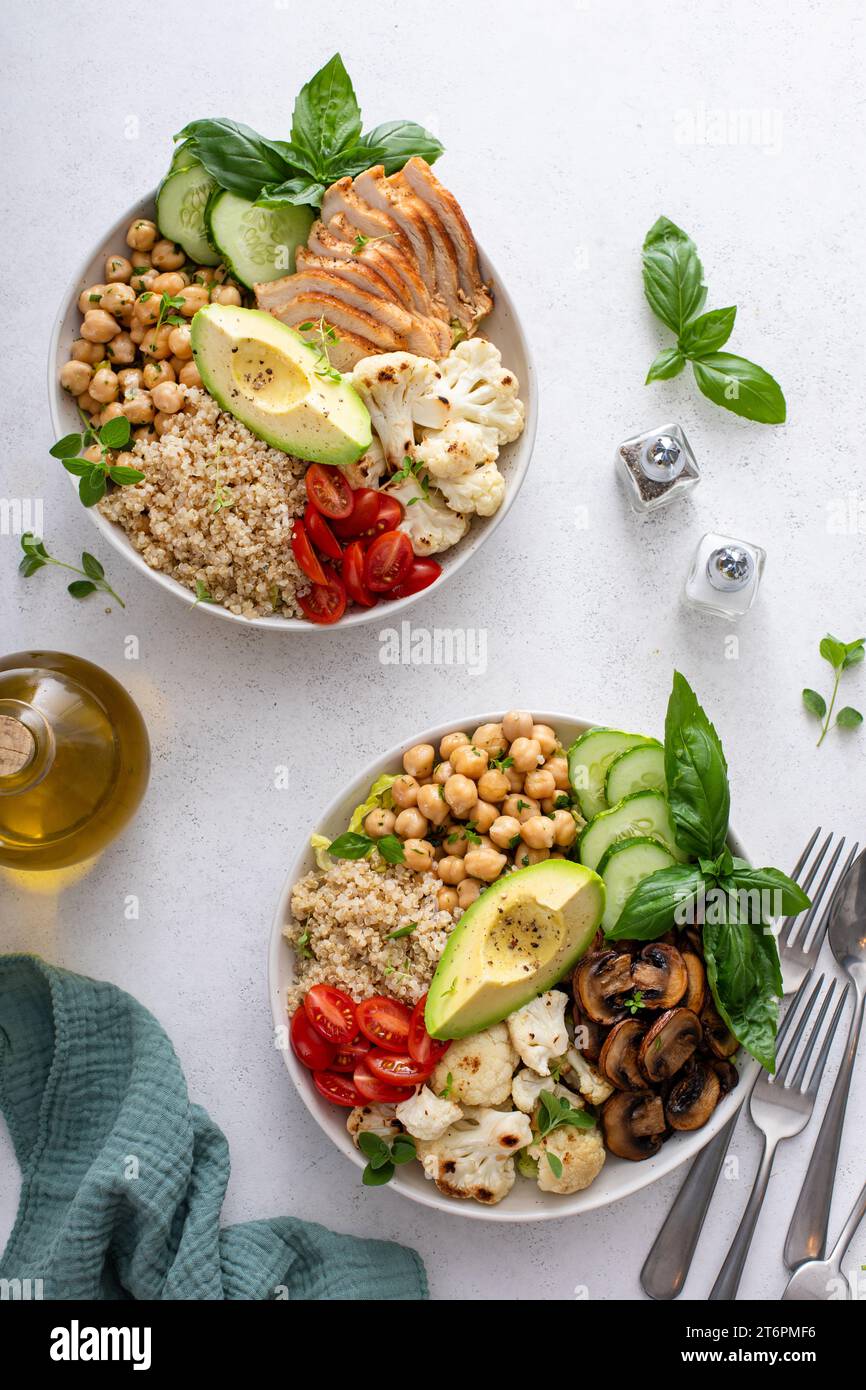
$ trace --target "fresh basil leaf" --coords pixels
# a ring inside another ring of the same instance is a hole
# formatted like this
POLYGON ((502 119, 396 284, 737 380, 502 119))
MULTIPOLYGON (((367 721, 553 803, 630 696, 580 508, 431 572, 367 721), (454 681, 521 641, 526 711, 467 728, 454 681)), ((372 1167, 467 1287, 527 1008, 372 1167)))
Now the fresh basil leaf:
POLYGON ((383 1165, 375 1168, 369 1163, 363 1172, 362 1179, 363 1184, 367 1186, 375 1186, 387 1184, 393 1176, 395 1171, 393 1163, 389 1161, 383 1165))
POLYGON ((687 234, 668 219, 661 216, 647 234, 643 246, 643 274, 645 295, 650 306, 658 318, 679 335, 689 320, 701 310, 706 298, 706 287, 702 284, 703 270, 695 245, 687 234))
POLYGON ((86 574, 90 579, 99 580, 104 578, 104 568, 97 558, 88 552, 83 552, 82 557, 82 567, 86 574))
POLYGON ((376 842, 372 838, 362 834, 346 831, 330 843, 328 851, 333 857, 352 860, 363 858, 370 852, 376 842))
POLYGON ((248 199, 255 200, 265 185, 281 183, 296 172, 283 155, 277 143, 266 139, 247 126, 224 118, 193 120, 176 137, 190 140, 196 156, 220 187, 248 199))
POLYGON ((786 404, 781 388, 771 375, 760 367, 744 358, 724 352, 714 352, 693 360, 693 371, 700 390, 708 399, 742 417, 758 422, 772 424, 784 423, 786 417, 786 404))
POLYGON ((83 599, 96 591, 96 586, 92 581, 85 579, 74 581, 67 586, 69 594, 77 599, 83 599))
POLYGON ((325 184, 312 175, 302 172, 278 184, 265 185, 255 202, 257 206, 276 207, 282 204, 307 205, 317 208, 321 206, 325 190, 325 184))
POLYGON ((686 360, 678 347, 673 347, 661 351, 650 366, 645 382, 646 385, 656 380, 666 380, 674 377, 682 371, 686 360))
POLYGON ((117 416, 107 422, 100 428, 99 437, 101 444, 110 449, 119 449, 124 447, 129 441, 131 434, 131 428, 130 421, 122 416, 117 416))
POLYGON ((677 843, 686 852, 696 857, 714 858, 722 853, 726 842, 730 809, 730 797, 725 756, 717 732, 701 707, 687 680, 676 671, 667 710, 665 729, 665 767, 668 798, 675 823, 677 843))
POLYGON ((851 706, 846 706, 839 710, 836 718, 836 722, 840 727, 847 728, 853 728, 859 726, 863 721, 863 714, 851 706))
POLYGON ((679 346, 682 352, 688 356, 702 356, 708 353, 715 352, 727 342, 733 329, 737 310, 734 306, 707 312, 689 322, 684 328, 679 339, 679 346))
POLYGON ((91 471, 79 479, 79 496, 82 503, 85 507, 91 507, 104 496, 106 489, 106 480, 104 472, 98 467, 91 466, 91 471))
POLYGON ((787 915, 796 915, 811 907, 811 900, 795 882, 780 870, 773 868, 737 868, 726 874, 721 887, 748 894, 750 903, 752 893, 772 893, 774 901, 765 911, 738 914, 742 920, 755 925, 769 917, 787 915))
POLYGON ((828 633, 821 641, 819 647, 820 655, 835 669, 841 669, 845 662, 848 651, 846 644, 828 633))
POLYGON ((805 688, 802 692, 803 703, 808 710, 819 718, 823 718, 826 713, 826 702, 819 692, 809 688, 805 688))
MULTIPOLYGON (((444 147, 434 135, 419 124, 409 121, 393 121, 381 124, 363 136, 357 156, 366 161, 360 165, 362 170, 374 162, 383 164, 386 175, 398 172, 413 156, 422 158, 431 165, 444 153, 444 147)), ((353 150, 347 150, 347 157, 352 158, 353 150)))
POLYGON ((304 85, 295 101, 291 134, 292 144, 302 150, 309 160, 309 169, 316 174, 323 173, 329 160, 359 139, 362 127, 360 110, 351 80, 338 52, 304 85))
POLYGON ((612 930, 606 933, 606 937, 612 939, 635 939, 649 941, 662 935, 674 926, 681 909, 696 901, 704 890, 708 880, 698 866, 677 864, 655 872, 640 881, 625 903, 622 911, 612 930))
POLYGON ((19 573, 26 578, 31 576, 45 565, 47 561, 39 556, 32 554, 27 554, 21 560, 18 567, 19 573))
POLYGON ((375 845, 383 859, 390 864, 396 864, 405 862, 405 854, 403 844, 395 834, 388 834, 375 841, 375 845))
POLYGON ((57 441, 51 448, 48 454, 57 459, 65 459, 76 456, 81 450, 83 442, 81 434, 68 434, 57 441))
POLYGON ((782 992, 781 972, 775 938, 769 929, 761 925, 754 926, 737 921, 735 909, 728 913, 728 921, 705 922, 703 929, 703 947, 708 980, 716 1007, 726 1025, 744 1047, 770 1072, 775 1071, 775 1042, 778 1018, 778 999, 782 992))

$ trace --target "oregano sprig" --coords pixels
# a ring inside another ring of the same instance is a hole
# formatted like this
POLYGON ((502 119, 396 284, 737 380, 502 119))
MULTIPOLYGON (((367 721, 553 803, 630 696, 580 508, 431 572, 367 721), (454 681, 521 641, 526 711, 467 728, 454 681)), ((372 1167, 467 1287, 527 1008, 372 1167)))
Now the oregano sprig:
POLYGON ((396 1167, 412 1161, 417 1156, 414 1138, 406 1133, 398 1133, 390 1145, 381 1137, 370 1131, 361 1131, 358 1136, 358 1146, 368 1161, 363 1173, 362 1181, 365 1186, 375 1186, 387 1184, 393 1176, 396 1167))
POLYGON ((821 641, 819 647, 820 656, 833 668, 834 680, 829 706, 822 695, 813 689, 805 688, 802 693, 803 702, 808 711, 821 719, 821 732, 816 746, 820 747, 831 728, 855 728, 863 723, 863 713, 851 706, 845 706, 839 710, 833 722, 833 714, 843 671, 862 662, 866 653, 866 638, 861 637, 849 643, 843 642, 828 633, 821 641))
POLYGON ((69 570, 81 577, 67 585, 69 594, 76 599, 83 599, 98 591, 106 592, 124 609, 126 604, 105 579, 104 567, 90 552, 82 552, 82 563, 80 568, 57 559, 48 553, 43 540, 36 537, 30 531, 21 535, 21 546, 24 553, 19 565, 19 573, 27 579, 48 564, 69 570))
POLYGON ((61 461, 64 468, 79 479, 79 497, 84 507, 91 507, 105 495, 109 479, 120 487, 142 481, 145 475, 136 468, 114 463, 111 456, 114 451, 126 449, 131 437, 131 424, 124 416, 118 416, 104 423, 98 430, 85 419, 85 429, 80 433, 71 433, 58 440, 49 451, 51 456, 61 461), (95 444, 101 454, 97 461, 82 456, 95 444))

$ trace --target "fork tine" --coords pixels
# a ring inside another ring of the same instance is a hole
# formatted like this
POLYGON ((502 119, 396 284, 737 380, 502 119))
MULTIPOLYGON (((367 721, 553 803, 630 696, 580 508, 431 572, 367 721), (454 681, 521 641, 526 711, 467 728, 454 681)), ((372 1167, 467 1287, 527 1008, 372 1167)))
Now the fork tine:
MULTIPOLYGON (((816 958, 825 938, 830 918, 830 908, 834 897, 833 893, 807 947, 806 942, 812 927, 816 908, 820 903, 820 897, 813 901, 813 906, 807 914, 801 945, 801 949, 805 950, 807 955, 813 962, 816 958)), ((857 857, 860 844, 856 841, 838 877, 837 884, 841 883, 857 857)), ((834 856, 834 861, 838 856, 834 856)))
POLYGON ((845 840, 843 836, 839 841, 812 899, 812 904, 806 914, 800 914, 790 919, 791 924, 785 944, 790 948, 800 938, 799 944, 801 950, 805 950, 805 942, 811 926, 815 919, 819 907, 835 869, 845 844, 845 840))
MULTIPOLYGON (((787 1077, 797 1048, 817 999, 822 989, 826 976, 822 972, 802 1012, 793 1035, 786 1045, 781 1056, 777 1058, 777 1069, 773 1079, 775 1084, 787 1085, 787 1077)), ((793 1007, 789 1014, 793 1015, 793 1007)))
POLYGON ((817 1041, 830 1004, 835 994, 837 982, 834 978, 824 997, 818 1016, 811 1030, 806 1046, 803 1051, 799 1064, 790 1085, 795 1089, 801 1089, 808 1064, 817 1041))
MULTIPOLYGON (((830 832, 817 852, 815 859, 800 886, 805 893, 809 891, 819 869, 834 838, 833 832, 830 832)), ((783 919, 777 937, 785 949, 790 949, 793 943, 800 918, 799 914, 783 919)), ((820 886, 818 891, 822 892, 820 886)))
POLYGON ((835 1011, 812 1073, 805 1091, 806 1095, 814 1098, 817 1093, 832 1043, 840 1021, 841 1016, 851 990, 851 985, 846 985, 835 1011))
POLYGON ((811 976, 806 974, 791 1001, 777 1030, 776 1043, 778 1061, 778 1048, 784 1039, 803 998, 811 976))
POLYGON ((791 874, 792 879, 797 880, 821 832, 822 827, 818 826, 813 833, 808 843, 797 862, 791 874))

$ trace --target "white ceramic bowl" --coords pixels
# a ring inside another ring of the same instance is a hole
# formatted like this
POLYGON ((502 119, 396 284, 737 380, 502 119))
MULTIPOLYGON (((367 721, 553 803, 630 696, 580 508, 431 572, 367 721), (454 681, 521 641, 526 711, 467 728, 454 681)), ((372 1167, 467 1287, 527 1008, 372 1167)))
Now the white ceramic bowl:
MULTIPOLYGON (((699 1131, 671 1136, 655 1157, 635 1164, 608 1153, 602 1172, 587 1190, 568 1196, 541 1193, 535 1184, 519 1178, 509 1195, 495 1207, 447 1198, 425 1177, 418 1162, 398 1167, 390 1186, 415 1201, 453 1215, 491 1221, 522 1222, 561 1218, 607 1206, 644 1188, 692 1158, 726 1122, 741 1101, 759 1065, 743 1052, 736 1059, 741 1075, 740 1085, 720 1102, 707 1125, 699 1131)), ((469 730, 502 719, 502 710, 454 719, 400 742, 351 779, 309 830, 320 831, 332 838, 344 830, 353 808, 364 799, 372 782, 382 773, 400 770, 403 751, 417 742, 438 744, 443 735, 455 729, 469 730)), ((295 882, 316 865, 308 843, 304 843, 292 863, 274 919, 269 950, 269 989, 275 1028, 286 1033, 286 991, 295 982, 294 953, 281 934, 290 918, 290 893, 295 882)), ((328 1104, 315 1090, 309 1074, 288 1046, 283 1053, 286 1065, 304 1104, 331 1140, 360 1170, 365 1163, 346 1130, 347 1110, 328 1104)), ((535 711, 536 720, 552 725, 566 745, 592 725, 567 715, 535 711)), ((747 857, 735 834, 728 836, 733 853, 747 857)))
MULTIPOLYGON (((484 324, 484 331, 500 350, 504 364, 515 372, 526 409, 526 427, 518 440, 502 448, 499 462, 506 482, 505 499, 496 514, 489 518, 474 518, 468 534, 452 549, 437 557, 444 571, 435 584, 416 594, 369 609, 354 609, 335 625, 322 625, 278 616, 243 618, 218 604, 197 604, 199 610, 209 616, 249 626, 286 632, 327 633, 396 617, 447 580, 481 547, 503 520, 519 491, 531 458, 537 423, 537 384, 530 349, 515 306, 506 288, 501 284, 489 259, 481 254, 482 269, 494 288, 495 308, 484 324)), ((49 352, 49 402, 56 437, 81 429, 75 401, 59 384, 59 370, 68 358, 71 343, 79 336, 80 316, 76 303, 81 290, 102 280, 105 256, 112 252, 124 254, 126 229, 135 217, 154 217, 154 195, 149 195, 121 216, 88 257, 67 290, 54 325, 49 352)), ((96 507, 88 509, 90 517, 108 543, 151 580, 189 606, 195 603, 194 593, 168 575, 150 568, 119 526, 103 517, 96 507)), ((78 479, 66 474, 76 491, 78 479)))

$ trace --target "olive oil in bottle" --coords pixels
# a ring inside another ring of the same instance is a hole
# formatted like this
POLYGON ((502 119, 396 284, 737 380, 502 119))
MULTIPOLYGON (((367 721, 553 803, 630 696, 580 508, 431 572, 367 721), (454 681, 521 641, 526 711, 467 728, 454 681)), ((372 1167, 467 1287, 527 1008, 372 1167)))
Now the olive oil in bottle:
POLYGON ((137 809, 147 785, 150 761, 148 736, 141 714, 122 686, 105 671, 83 659, 57 652, 31 651, 0 658, 0 866, 29 870, 63 868, 97 854, 123 829, 137 809))

